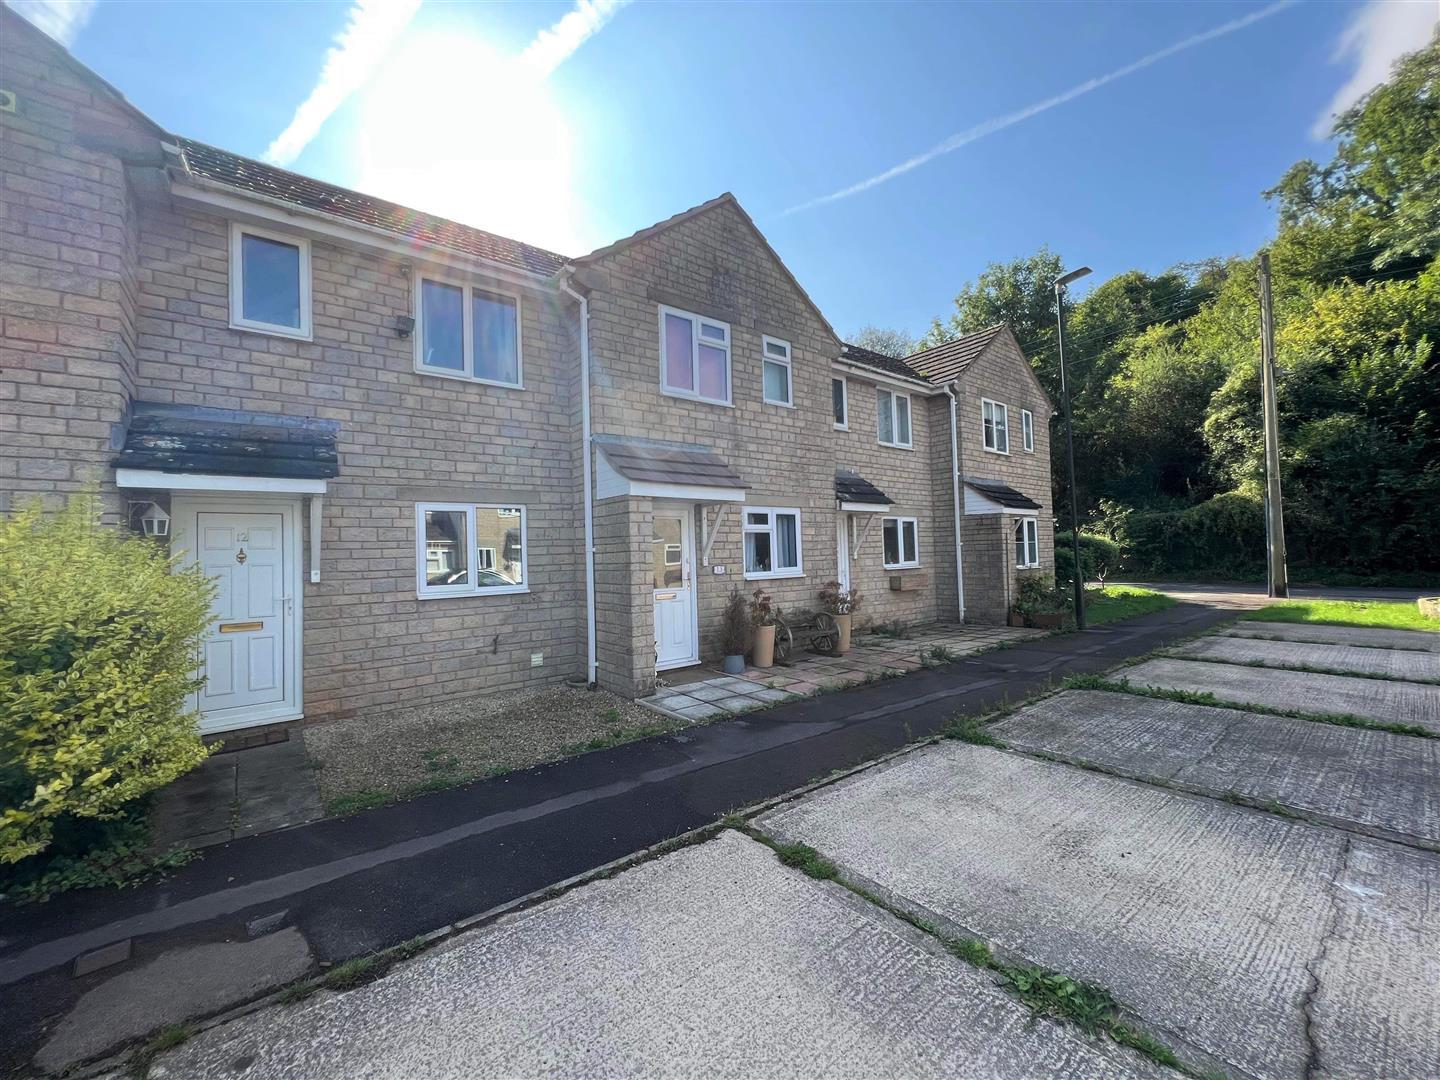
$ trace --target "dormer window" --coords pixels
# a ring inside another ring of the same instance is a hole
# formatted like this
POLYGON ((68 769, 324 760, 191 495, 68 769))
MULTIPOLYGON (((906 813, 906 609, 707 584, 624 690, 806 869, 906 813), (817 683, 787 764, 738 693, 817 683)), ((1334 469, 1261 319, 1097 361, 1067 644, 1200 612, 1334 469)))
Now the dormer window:
POLYGON ((230 273, 231 328, 255 331, 308 340, 311 336, 311 282, 309 241, 236 223, 231 230, 230 273))

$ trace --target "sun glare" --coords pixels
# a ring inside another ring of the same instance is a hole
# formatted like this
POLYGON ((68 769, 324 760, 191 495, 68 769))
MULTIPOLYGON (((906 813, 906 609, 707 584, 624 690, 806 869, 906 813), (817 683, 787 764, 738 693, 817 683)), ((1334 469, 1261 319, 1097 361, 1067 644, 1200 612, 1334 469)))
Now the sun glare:
POLYGON ((576 215, 571 183, 570 134, 561 110, 552 101, 547 83, 472 34, 430 32, 409 34, 364 93, 358 142, 358 187, 394 201, 567 254, 577 254, 576 215))

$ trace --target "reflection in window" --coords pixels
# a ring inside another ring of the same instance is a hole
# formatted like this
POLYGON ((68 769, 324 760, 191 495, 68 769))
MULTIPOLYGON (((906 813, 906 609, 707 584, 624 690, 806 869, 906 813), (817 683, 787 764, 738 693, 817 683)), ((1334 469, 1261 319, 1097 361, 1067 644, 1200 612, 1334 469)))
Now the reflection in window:
POLYGON ((918 545, 918 524, 915 518, 886 517, 882 522, 882 555, 884 568, 891 569, 914 567, 919 565, 918 545))
POLYGON ((420 596, 436 596, 498 592, 517 592, 526 590, 525 508, 456 504, 422 504, 417 507, 417 521, 423 546, 419 585, 420 596))
POLYGON ((743 524, 745 577, 752 578, 798 576, 802 569, 799 511, 790 509, 751 508, 746 511, 743 524))

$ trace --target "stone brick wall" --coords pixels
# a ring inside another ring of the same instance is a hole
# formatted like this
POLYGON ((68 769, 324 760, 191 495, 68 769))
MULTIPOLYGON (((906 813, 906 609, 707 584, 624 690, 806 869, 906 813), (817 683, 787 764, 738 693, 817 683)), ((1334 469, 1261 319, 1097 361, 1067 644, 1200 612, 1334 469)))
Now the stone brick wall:
MULTIPOLYGON (((1012 596, 1016 577, 1025 574, 1054 574, 1054 514, 1050 461, 1050 422, 1052 405, 1029 373, 1028 363, 1009 333, 1000 333, 961 377, 958 428, 963 476, 1004 482, 1040 504, 1037 527, 1041 567, 1037 570, 1017 570, 1012 535, 1007 531, 1010 548, 990 556, 990 521, 966 519, 961 531, 965 546, 964 559, 967 621, 1003 622, 1005 613, 995 604, 1012 596), (1001 454, 984 449, 981 398, 1000 402, 1008 406, 1009 454, 1001 454), (1034 416, 1034 451, 1023 448, 1021 412, 1027 408, 1034 416), (984 559, 970 549, 972 542, 986 546, 984 559)), ((1015 518, 1006 514, 1007 529, 1013 529, 1015 518)))
MULTIPOLYGON (((741 517, 733 508, 726 514, 712 547, 711 562, 726 567, 722 576, 701 565, 696 574, 702 657, 718 656, 718 626, 724 601, 733 584, 748 593, 761 586, 783 607, 815 608, 820 587, 835 576, 836 563, 829 367, 839 345, 735 207, 724 203, 601 257, 583 273, 591 292, 592 421, 594 433, 708 446, 726 460, 748 483, 747 505, 800 509, 803 576, 746 582, 743 572, 741 517), (659 307, 662 303, 731 325, 732 407, 665 396, 660 383, 659 307), (761 383, 762 334, 791 343, 794 409, 763 403, 761 383)), ((653 616, 649 591, 649 549, 628 568, 640 623, 653 643, 653 616)), ((605 609, 598 616, 602 625, 618 616, 605 609)), ((702 530, 696 513, 697 550, 702 530)))
POLYGON ((86 484, 99 485, 113 519, 121 503, 113 488, 104 485, 113 430, 121 421, 134 384, 136 287, 133 269, 137 228, 136 209, 119 159, 86 149, 77 142, 77 129, 140 141, 153 137, 145 125, 97 85, 79 76, 54 46, 9 11, 0 15, 3 86, 17 95, 15 112, 0 112, 0 372, 0 509, 16 497, 41 496, 52 504, 86 484))
MULTIPOLYGON (((305 585, 304 656, 308 719, 550 682, 581 673, 584 667, 583 553, 575 440, 577 322, 573 304, 531 289, 521 295, 524 389, 503 388, 414 372, 414 344, 391 329, 395 316, 412 312, 412 276, 396 257, 311 240, 314 341, 306 342, 228 327, 229 221, 180 206, 144 209, 139 232, 138 396, 145 400, 319 417, 340 422, 340 475, 325 498, 321 583, 305 585), (495 503, 527 507, 529 594, 416 599, 416 503, 430 501, 495 503), (530 665, 534 652, 544 652, 542 666, 530 665)), ((514 291, 514 287, 476 278, 475 284, 514 291)))

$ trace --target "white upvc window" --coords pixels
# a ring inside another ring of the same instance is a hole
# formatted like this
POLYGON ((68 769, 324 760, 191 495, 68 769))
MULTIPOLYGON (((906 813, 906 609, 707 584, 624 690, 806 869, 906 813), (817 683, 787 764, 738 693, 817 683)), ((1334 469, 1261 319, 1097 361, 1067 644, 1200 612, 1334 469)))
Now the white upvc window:
POLYGON ((842 377, 832 377, 832 411, 834 428, 838 430, 848 430, 848 381, 842 377))
POLYGON ((800 510, 792 508, 747 507, 743 515, 744 574, 747 580, 803 576, 800 510))
POLYGON ((882 556, 884 569, 900 569, 918 567, 920 563, 918 543, 918 523, 915 517, 887 517, 882 519, 882 556))
POLYGON ((514 388, 522 388, 520 296, 420 274, 416 279, 415 369, 419 372, 514 388))
POLYGON ((236 223, 231 226, 230 263, 230 327, 308 340, 312 337, 310 243, 305 239, 236 223))
POLYGON ((1016 564, 1018 568, 1034 568, 1040 566, 1038 543, 1037 519, 1033 517, 1025 517, 1017 521, 1014 533, 1016 564))
POLYGON ((911 400, 909 395, 884 389, 877 389, 877 437, 880 444, 907 449, 912 447, 911 416, 911 400))
POLYGON ((527 545, 525 507, 461 503, 418 503, 416 511, 417 594, 421 599, 460 596, 511 594, 528 592, 526 559, 527 545))
POLYGON ((1022 409, 1022 444, 1025 452, 1034 452, 1034 428, 1033 415, 1030 410, 1022 409))
POLYGON ((1006 405, 982 397, 982 421, 984 450, 1008 455, 1008 410, 1006 405))
POLYGON ((724 405, 731 405, 731 331, 727 323, 661 305, 659 311, 661 386, 664 394, 724 405))
POLYGON ((765 403, 794 408, 793 379, 790 342, 762 335, 762 395, 765 403))

